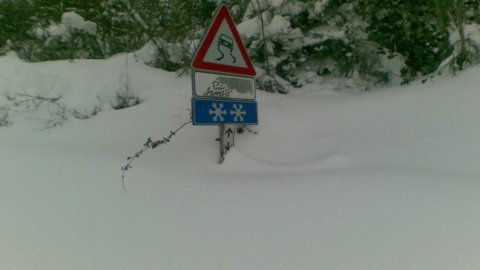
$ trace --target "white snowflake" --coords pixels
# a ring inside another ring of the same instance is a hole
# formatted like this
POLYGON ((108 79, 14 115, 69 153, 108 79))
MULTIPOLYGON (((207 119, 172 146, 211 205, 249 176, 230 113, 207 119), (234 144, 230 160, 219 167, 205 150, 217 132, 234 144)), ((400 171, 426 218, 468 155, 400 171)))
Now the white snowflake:
POLYGON ((244 116, 248 113, 244 110, 243 105, 244 104, 233 104, 233 107, 230 113, 233 117, 235 122, 243 122, 244 120, 244 116))
POLYGON ((222 103, 216 104, 218 103, 213 103, 212 105, 212 109, 209 110, 209 114, 212 115, 213 121, 215 122, 220 121, 220 122, 224 121, 224 118, 227 113, 227 112, 224 108, 224 104, 222 103))

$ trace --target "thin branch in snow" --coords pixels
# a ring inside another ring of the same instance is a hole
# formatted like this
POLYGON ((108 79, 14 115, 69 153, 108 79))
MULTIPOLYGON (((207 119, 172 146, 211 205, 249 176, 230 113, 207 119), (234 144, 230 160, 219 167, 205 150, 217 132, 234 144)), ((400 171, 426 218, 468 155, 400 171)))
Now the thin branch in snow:
POLYGON ((190 119, 189 121, 184 123, 174 131, 170 131, 170 134, 166 137, 161 138, 163 139, 157 140, 152 140, 151 137, 147 138, 147 139, 142 148, 134 154, 126 158, 128 162, 125 165, 121 167, 122 175, 122 186, 124 191, 126 191, 125 182, 126 172, 130 169, 132 168, 132 164, 134 160, 139 158, 145 152, 150 149, 154 149, 160 145, 166 144, 170 142, 171 142, 171 140, 179 131, 192 122, 190 119))

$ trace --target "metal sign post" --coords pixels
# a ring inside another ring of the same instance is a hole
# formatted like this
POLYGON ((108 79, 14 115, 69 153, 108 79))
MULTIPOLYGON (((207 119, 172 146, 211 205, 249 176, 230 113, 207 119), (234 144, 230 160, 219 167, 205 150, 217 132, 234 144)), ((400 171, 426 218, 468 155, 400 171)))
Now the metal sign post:
POLYGON ((233 146, 234 148, 234 139, 235 135, 236 125, 232 124, 223 124, 219 126, 220 136, 220 158, 219 163, 223 163, 226 154, 233 146))
POLYGON ((192 125, 219 125, 220 163, 224 160, 225 155, 234 145, 234 137, 236 130, 236 125, 258 125, 258 113, 254 82, 255 70, 252 62, 242 41, 227 7, 223 4, 219 8, 192 61, 192 125))

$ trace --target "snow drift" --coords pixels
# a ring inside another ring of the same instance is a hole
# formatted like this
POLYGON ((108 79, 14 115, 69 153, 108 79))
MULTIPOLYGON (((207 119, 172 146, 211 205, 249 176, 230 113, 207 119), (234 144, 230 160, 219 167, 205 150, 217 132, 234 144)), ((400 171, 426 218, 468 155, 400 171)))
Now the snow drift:
POLYGON ((313 83, 284 96, 257 92, 261 125, 253 128, 259 133, 236 135, 236 149, 229 153, 224 165, 218 165, 217 127, 187 127, 175 136, 172 142, 142 155, 127 173, 127 192, 122 191, 120 167, 126 163, 125 158, 139 149, 148 137, 161 138, 189 119, 190 79, 147 67, 131 58, 129 68, 125 70, 125 55, 104 61, 66 61, 26 64, 11 56, 0 57, 0 93, 2 106, 10 106, 21 93, 55 98, 66 107, 86 112, 101 107, 96 116, 85 120, 71 119, 58 128, 43 130, 38 113, 13 111, 9 117, 11 124, 0 128, 0 265, 2 269, 102 269, 369 269, 422 269, 427 270, 478 269, 480 262, 480 168, 480 116, 479 66, 452 78, 437 78, 428 82, 364 92, 331 91, 313 83), (125 83, 124 71, 128 71, 128 90, 143 101, 142 105, 114 111, 110 102, 125 83))

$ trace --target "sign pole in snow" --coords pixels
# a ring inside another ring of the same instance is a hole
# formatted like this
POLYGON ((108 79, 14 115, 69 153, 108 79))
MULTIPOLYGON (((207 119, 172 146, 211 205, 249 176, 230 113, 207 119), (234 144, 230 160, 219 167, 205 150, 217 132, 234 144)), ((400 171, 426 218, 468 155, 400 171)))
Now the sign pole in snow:
POLYGON ((234 135, 236 125, 258 125, 258 114, 254 83, 255 70, 252 62, 242 41, 226 5, 221 5, 217 11, 215 16, 199 46, 191 63, 192 71, 192 125, 218 125, 220 133, 220 163, 222 163, 225 155, 234 145, 234 135))
POLYGON ((219 129, 220 131, 220 163, 223 163, 226 154, 233 146, 234 148, 234 139, 235 135, 236 125, 232 124, 222 124, 219 129))

